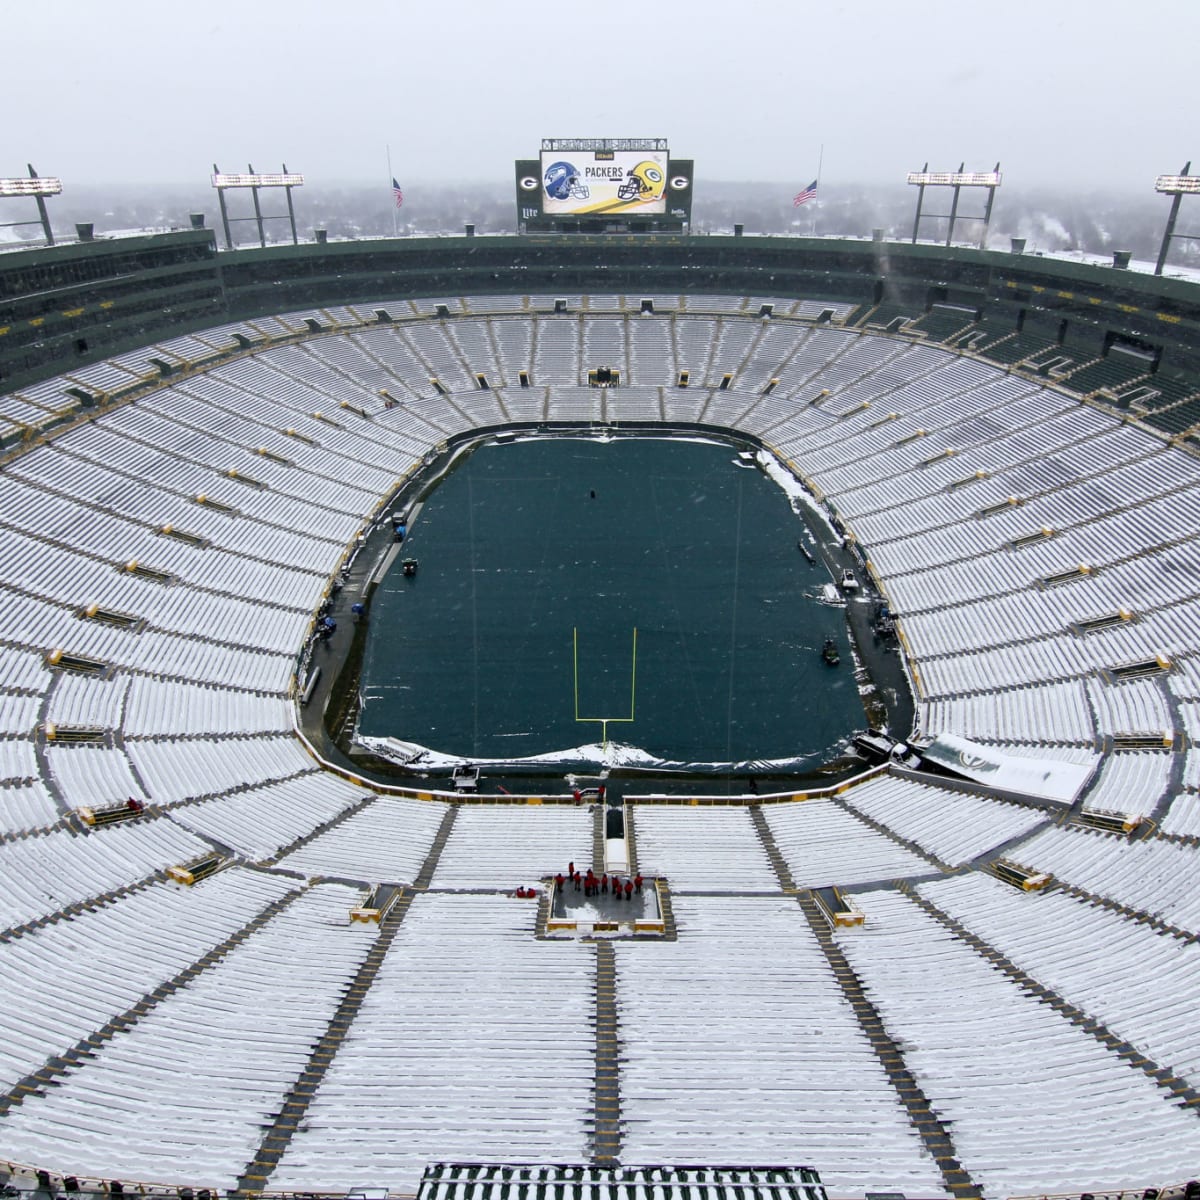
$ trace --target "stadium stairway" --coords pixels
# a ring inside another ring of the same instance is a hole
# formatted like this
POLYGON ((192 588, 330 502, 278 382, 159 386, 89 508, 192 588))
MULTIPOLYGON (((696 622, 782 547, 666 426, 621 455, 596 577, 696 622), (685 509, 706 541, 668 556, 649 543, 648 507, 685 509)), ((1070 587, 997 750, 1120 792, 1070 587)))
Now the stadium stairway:
POLYGON ((1133 1069, 1140 1070, 1169 1095, 1172 1101, 1180 1103, 1200 1117, 1200 1092, 1175 1075, 1169 1068, 1161 1066, 1138 1051, 1133 1045, 1117 1036, 1101 1021, 1066 1001, 1059 993, 1039 982, 1003 954, 918 892, 906 889, 909 899, 1023 989, 1051 1007, 1062 1017, 1088 1034, 1133 1069))
MULTIPOLYGON (((172 814, 178 810, 253 791, 263 786, 263 780, 252 780, 163 804, 148 803, 144 809, 144 816, 162 814, 167 820, 174 821, 172 814)), ((269 781, 273 784, 284 783, 299 779, 312 773, 312 768, 305 768, 286 774, 273 776, 269 781)), ((277 736, 269 733, 251 733, 239 736, 238 741, 267 741, 277 736)), ((206 736, 193 740, 216 741, 218 736, 206 736)))
POLYGON ((760 805, 750 805, 748 811, 757 836, 784 891, 793 893, 797 890, 787 863, 779 849, 760 805))
POLYGON ((592 809, 592 856, 591 869, 597 874, 602 874, 606 872, 606 830, 607 806, 603 803, 596 803, 592 809))
POLYGON ((677 941, 678 929, 669 888, 664 886, 658 889, 658 897, 664 928, 661 940, 677 941))
POLYGON ((44 1095, 47 1089, 59 1086, 63 1077, 96 1053, 117 1035, 124 1032, 163 1001, 185 987, 204 971, 220 961, 308 890, 306 885, 297 887, 268 905, 246 924, 175 975, 146 993, 132 1005, 59 1055, 49 1059, 45 1065, 19 1081, 0 1097, 0 1118, 30 1096, 44 1095))
POLYGON ((286 855, 298 850, 342 823, 361 812, 378 798, 377 793, 368 793, 359 800, 311 830, 306 834, 276 851, 274 855, 264 860, 261 865, 274 866, 286 855))
POLYGON ((877 832, 921 858, 932 863, 943 872, 950 873, 956 869, 943 863, 916 843, 902 837, 880 822, 847 804, 836 796, 833 800, 846 812, 877 832))
POLYGON ((17 842, 33 837, 41 836, 58 829, 67 828, 74 828, 71 813, 63 813, 55 820, 42 825, 0 833, 0 845, 17 842))
POLYGON ((69 919, 86 910, 114 903, 133 893, 141 890, 161 881, 164 877, 163 872, 156 872, 142 879, 67 905, 60 909, 20 925, 11 927, 0 932, 0 942, 9 941, 32 932, 45 926, 69 919))
POLYGON ((1092 905, 1118 913, 1130 920, 1145 925, 1159 933, 1187 942, 1200 941, 1200 935, 1165 921, 1156 916, 1078 886, 1055 879, 1054 887, 1068 895, 1092 905))
POLYGON ((270 1176, 286 1151, 337 1052, 360 1009, 410 907, 414 893, 404 888, 398 899, 381 921, 379 934, 353 977, 323 1034, 314 1047, 306 1064, 284 1098, 281 1108, 267 1128, 254 1158, 245 1168, 234 1195, 245 1196, 262 1192, 270 1176))
POLYGON ((398 898, 381 920, 379 934, 347 988, 326 1028, 270 1125, 266 1130, 254 1158, 246 1166, 232 1195, 247 1196, 261 1193, 290 1144, 339 1048, 345 1039, 412 903, 415 894, 428 888, 459 811, 459 805, 453 804, 448 807, 412 887, 400 889, 398 898))
MULTIPOLYGON (((1159 832, 1156 836, 1166 841, 1182 845, 1194 847, 1200 847, 1200 835, 1179 833, 1159 832)), ((1168 792, 1165 797, 1168 802, 1176 797, 1168 792)))
POLYGON ((633 806, 625 806, 625 832, 628 860, 627 866, 628 874, 633 875, 640 873, 636 840, 636 823, 634 817, 635 810, 633 806))
POLYGON ((593 1135, 593 1162, 598 1166, 616 1166, 619 1160, 621 1146, 618 1023, 616 1000, 616 968, 614 947, 611 941, 602 939, 595 942, 596 962, 595 1067, 593 1135))
POLYGON ((537 905, 535 923, 535 929, 539 931, 537 935, 540 940, 548 940, 548 936, 545 932, 551 915, 551 887, 545 886, 537 889, 537 905))
POLYGON ((966 1200, 984 1196, 959 1160, 951 1137, 950 1125, 943 1122, 933 1111, 928 1099, 907 1067, 898 1045, 888 1032, 876 1007, 866 996, 859 978, 835 940, 828 921, 810 890, 802 890, 797 896, 799 904, 840 988, 906 1112, 910 1122, 940 1170, 947 1189, 953 1196, 966 1200))
MULTIPOLYGON (((502 352, 496 334, 495 327, 491 319, 483 322, 487 341, 494 362, 498 364, 505 364, 506 358, 502 352)), ((510 422, 513 420, 512 414, 506 404, 503 393, 505 387, 517 383, 516 379, 498 378, 494 389, 497 393, 496 399, 506 420, 510 422)))
POLYGON ((794 894, 839 987, 906 1111, 910 1122, 940 1170, 948 1192, 962 1200, 979 1200, 983 1194, 958 1160, 949 1129, 933 1112, 928 1099, 907 1067, 898 1045, 886 1030, 879 1012, 865 994, 860 980, 835 940, 829 922, 810 889, 797 889, 760 806, 752 805, 749 810, 757 833, 783 889, 794 894))
POLYGON ((461 807, 457 804, 450 804, 447 809, 420 870, 414 880, 413 887, 422 890, 429 887, 442 852, 449 838, 461 807))

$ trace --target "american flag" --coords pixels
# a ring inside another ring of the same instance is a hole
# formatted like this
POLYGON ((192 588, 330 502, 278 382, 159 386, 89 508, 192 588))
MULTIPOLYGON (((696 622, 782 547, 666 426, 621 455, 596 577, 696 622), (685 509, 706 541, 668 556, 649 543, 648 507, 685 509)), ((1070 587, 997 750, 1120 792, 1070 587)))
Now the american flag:
POLYGON ((793 202, 794 206, 798 207, 816 197, 818 182, 815 178, 810 184, 795 195, 793 202))
POLYGON ((401 187, 394 176, 392 179, 392 190, 396 209, 403 205, 403 195, 401 187))

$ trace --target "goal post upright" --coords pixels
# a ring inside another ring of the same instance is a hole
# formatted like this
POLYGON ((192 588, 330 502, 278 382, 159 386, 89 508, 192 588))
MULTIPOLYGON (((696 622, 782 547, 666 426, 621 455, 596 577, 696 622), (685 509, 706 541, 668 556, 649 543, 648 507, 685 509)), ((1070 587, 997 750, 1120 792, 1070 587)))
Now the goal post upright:
POLYGON ((636 696, 637 628, 633 627, 632 636, 630 707, 629 716, 588 717, 580 716, 579 695, 578 628, 573 627, 573 638, 574 692, 575 718, 576 723, 600 723, 602 727, 601 748, 606 748, 608 743, 607 730, 608 723, 631 723, 635 721, 636 696))

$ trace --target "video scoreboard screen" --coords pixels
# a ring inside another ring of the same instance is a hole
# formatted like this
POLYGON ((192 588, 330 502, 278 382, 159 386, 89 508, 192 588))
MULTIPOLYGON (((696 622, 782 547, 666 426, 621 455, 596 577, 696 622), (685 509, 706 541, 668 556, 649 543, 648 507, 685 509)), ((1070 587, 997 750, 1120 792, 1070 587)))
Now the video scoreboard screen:
POLYGON ((665 152, 625 151, 561 152, 544 150, 541 155, 541 200, 543 212, 549 214, 582 214, 638 211, 647 214, 662 214, 666 212, 668 157, 665 152))
POLYGON ((656 228, 677 227, 690 221, 691 199, 691 162, 671 161, 665 139, 546 139, 538 159, 517 161, 518 219, 524 228, 597 228, 600 223, 629 223, 632 228, 645 227, 648 220, 656 228))

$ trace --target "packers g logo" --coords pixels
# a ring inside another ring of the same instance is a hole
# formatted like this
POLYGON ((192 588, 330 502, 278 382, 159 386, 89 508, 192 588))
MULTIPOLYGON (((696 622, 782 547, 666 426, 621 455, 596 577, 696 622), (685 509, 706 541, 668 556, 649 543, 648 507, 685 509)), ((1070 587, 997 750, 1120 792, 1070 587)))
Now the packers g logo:
POLYGON ((979 755, 964 751, 959 751, 957 757, 960 765, 967 769, 980 770, 985 768, 991 765, 988 759, 979 755))
POLYGON ((625 201, 640 199, 655 199, 662 195, 665 183, 664 171, 653 161, 645 161, 630 170, 625 180, 618 189, 618 199, 625 201))

